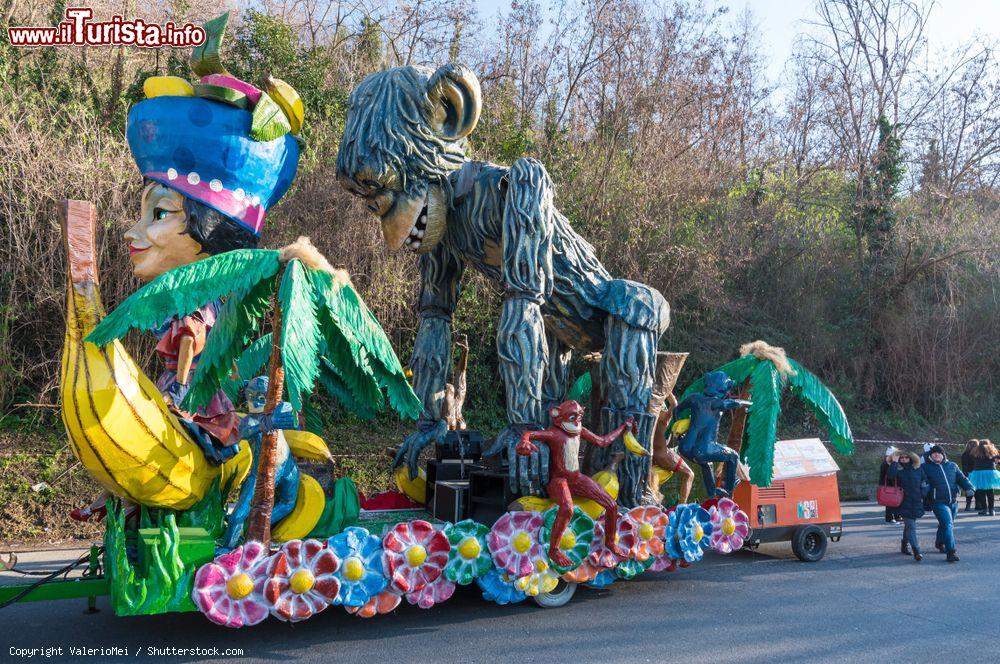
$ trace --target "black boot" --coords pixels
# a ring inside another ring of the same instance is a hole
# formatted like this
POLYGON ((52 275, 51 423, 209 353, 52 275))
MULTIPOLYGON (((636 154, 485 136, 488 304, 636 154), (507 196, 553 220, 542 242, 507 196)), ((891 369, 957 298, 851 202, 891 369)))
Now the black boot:
POLYGON ((951 563, 956 562, 960 560, 955 551, 949 551, 947 554, 947 562, 951 563))
POLYGON ((922 559, 922 555, 918 549, 914 549, 913 554, 914 560, 919 563, 922 559))
POLYGON ((906 540, 901 540, 901 548, 900 550, 902 554, 907 555, 911 555, 909 544, 906 540))

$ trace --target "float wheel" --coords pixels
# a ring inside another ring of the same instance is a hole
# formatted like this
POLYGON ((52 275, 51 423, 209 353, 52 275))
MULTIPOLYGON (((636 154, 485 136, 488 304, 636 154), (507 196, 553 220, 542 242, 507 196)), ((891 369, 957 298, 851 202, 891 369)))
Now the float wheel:
POLYGON ((816 525, 809 525, 798 528, 794 533, 791 541, 794 554, 803 562, 816 562, 822 559, 827 548, 828 540, 825 532, 816 525))
POLYGON ((537 605, 544 608, 557 608, 566 605, 574 595, 578 584, 560 579, 557 586, 551 591, 547 593, 542 593, 532 598, 537 605))

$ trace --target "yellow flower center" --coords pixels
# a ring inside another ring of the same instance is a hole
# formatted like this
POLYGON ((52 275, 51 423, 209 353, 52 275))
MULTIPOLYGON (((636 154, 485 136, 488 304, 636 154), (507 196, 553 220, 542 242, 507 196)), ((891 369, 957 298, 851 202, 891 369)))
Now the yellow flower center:
POLYGON ((640 526, 639 530, 639 534, 642 539, 647 540, 651 539, 654 535, 654 527, 650 523, 646 522, 640 526))
POLYGON ((300 569, 294 573, 290 580, 290 584, 292 591, 298 594, 304 593, 310 590, 315 585, 315 579, 312 573, 306 569, 300 569))
POLYGON ((729 536, 733 534, 736 530, 736 526, 735 522, 731 517, 727 517, 722 524, 722 531, 724 535, 729 536))
POLYGON ((614 538, 614 542, 615 544, 619 544, 620 542, 620 534, 616 533, 614 538))
POLYGON ((704 535, 704 529, 699 525, 695 525, 693 532, 693 536, 692 538, 695 543, 700 542, 704 535))
POLYGON ((575 546, 576 542, 576 536, 574 532, 570 530, 566 530, 562 536, 559 545, 561 549, 567 550, 571 549, 575 546))
POLYGON ((540 558, 535 561, 534 566, 537 572, 540 573, 547 571, 549 567, 548 563, 540 558))
POLYGON ((427 559, 427 553, 425 548, 421 545, 413 545, 406 550, 406 557, 407 563, 412 567, 419 567, 427 559))
POLYGON ((471 560, 477 558, 481 552, 481 546, 477 538, 471 536, 466 538, 459 544, 458 551, 461 557, 467 560, 471 560))
POLYGON ((365 572, 363 562, 358 558, 353 556, 348 558, 344 562, 344 576, 348 581, 355 582, 363 578, 365 572))
POLYGON ((522 554, 526 552, 531 548, 532 542, 532 538, 527 532, 521 531, 512 539, 512 545, 515 551, 522 554))
POLYGON ((253 582, 250 576, 246 573, 240 573, 229 579, 226 586, 229 597, 233 599, 241 599, 252 593, 253 589, 253 582))

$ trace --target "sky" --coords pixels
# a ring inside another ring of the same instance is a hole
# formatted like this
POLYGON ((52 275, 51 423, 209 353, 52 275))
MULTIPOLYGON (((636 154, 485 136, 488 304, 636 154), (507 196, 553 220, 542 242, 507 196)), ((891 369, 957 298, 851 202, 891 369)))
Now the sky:
MULTIPOLYGON (((810 0, 710 0, 710 6, 729 6, 731 16, 740 15, 745 8, 749 8, 761 30, 762 50, 768 54, 768 77, 773 81, 777 81, 791 52, 794 38, 808 27, 804 22, 815 16, 814 3, 810 0)), ((971 38, 979 36, 994 40, 1000 39, 1000 0, 937 0, 934 4, 927 29, 928 42, 932 52, 952 49, 971 38)), ((482 18, 487 23, 500 12, 507 12, 511 0, 475 0, 482 18)))

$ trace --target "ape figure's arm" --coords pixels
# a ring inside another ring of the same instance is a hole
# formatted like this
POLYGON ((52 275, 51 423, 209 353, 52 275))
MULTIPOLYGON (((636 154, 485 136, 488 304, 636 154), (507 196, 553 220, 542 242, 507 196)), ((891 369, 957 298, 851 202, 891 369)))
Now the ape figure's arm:
POLYGON ((460 295, 460 285, 464 267, 464 262, 442 243, 429 253, 422 256, 420 262, 422 288, 419 303, 421 321, 410 364, 413 375, 413 386, 424 407, 418 426, 418 431, 408 436, 397 452, 393 467, 408 463, 411 478, 418 475, 418 461, 421 450, 431 442, 444 440, 448 425, 442 418, 441 407, 451 363, 451 317, 460 295))
POLYGON ((543 166, 533 159, 520 159, 513 164, 507 176, 507 189, 503 218, 503 277, 505 294, 497 340, 500 369, 504 382, 510 424, 499 436, 490 454, 506 447, 511 488, 529 494, 532 483, 547 484, 549 449, 545 448, 527 458, 520 458, 514 449, 523 431, 540 428, 544 420, 543 393, 547 373, 548 355, 541 305, 552 293, 553 279, 552 268, 553 206, 551 182, 543 166))
POLYGON ((634 433, 636 429, 635 421, 633 417, 629 417, 622 425, 602 437, 585 428, 581 429, 581 438, 587 442, 602 448, 612 445, 622 434, 627 429, 631 429, 634 433))
POLYGON ((526 431, 522 434, 516 447, 516 454, 524 456, 539 452, 539 447, 532 441, 537 441, 545 444, 550 447, 559 444, 559 449, 555 451, 558 456, 561 451, 562 444, 566 440, 566 435, 558 431, 550 430, 541 430, 537 431, 526 431))
POLYGON ((712 405, 713 409, 720 410, 733 410, 745 406, 751 405, 751 402, 744 400, 725 398, 727 399, 717 399, 713 400, 712 405))

